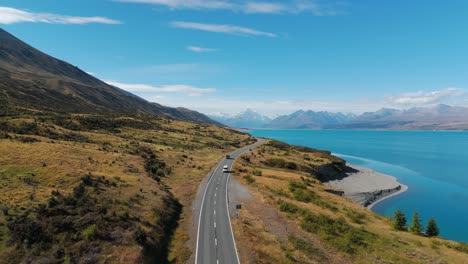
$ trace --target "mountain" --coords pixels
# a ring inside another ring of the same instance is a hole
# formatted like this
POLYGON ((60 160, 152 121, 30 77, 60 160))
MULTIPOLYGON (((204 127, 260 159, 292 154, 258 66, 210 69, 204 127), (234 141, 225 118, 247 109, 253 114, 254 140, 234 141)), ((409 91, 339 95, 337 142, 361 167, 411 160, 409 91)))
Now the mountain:
POLYGON ((299 110, 291 114, 278 117, 273 120, 268 124, 263 127, 269 128, 282 129, 321 129, 327 126, 347 123, 356 117, 352 114, 334 113, 323 111, 319 112, 299 110))
POLYGON ((272 121, 272 119, 266 116, 260 114, 248 108, 247 110, 238 114, 234 115, 225 114, 221 113, 216 115, 210 115, 209 117, 221 123, 231 127, 242 128, 260 128, 272 121))
POLYGON ((220 125, 203 114, 183 108, 172 108, 149 102, 137 96, 116 87, 110 85, 86 73, 75 66, 47 55, 23 42, 0 28, 0 104, 4 106, 11 106, 32 109, 61 112, 84 113, 96 113, 153 114, 166 117, 201 123, 220 125))
POLYGON ((374 112, 367 112, 346 123, 328 126, 324 128, 345 129, 388 129, 411 130, 468 130, 468 108, 462 107, 454 107, 441 104, 430 107, 419 107, 406 110, 384 109, 374 112))

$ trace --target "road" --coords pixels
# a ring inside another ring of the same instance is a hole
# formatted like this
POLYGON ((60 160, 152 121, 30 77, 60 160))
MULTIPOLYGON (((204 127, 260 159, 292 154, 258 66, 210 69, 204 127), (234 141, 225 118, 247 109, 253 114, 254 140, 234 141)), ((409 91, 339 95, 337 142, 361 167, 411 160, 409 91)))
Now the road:
POLYGON ((237 157, 253 148, 263 144, 264 139, 258 139, 258 143, 236 150, 230 154, 230 159, 225 158, 218 163, 216 168, 210 176, 203 195, 198 223, 196 249, 195 264, 230 264, 239 263, 239 259, 233 234, 229 212, 228 188, 230 173, 223 173, 223 168, 226 164, 231 172, 232 165, 237 157))

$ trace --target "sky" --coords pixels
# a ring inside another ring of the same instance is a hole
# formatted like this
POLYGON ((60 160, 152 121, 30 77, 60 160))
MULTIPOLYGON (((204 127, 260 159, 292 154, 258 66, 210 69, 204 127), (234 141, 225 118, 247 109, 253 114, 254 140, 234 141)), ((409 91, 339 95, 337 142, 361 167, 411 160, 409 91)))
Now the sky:
POLYGON ((0 26, 24 41, 44 52, 66 61, 111 84, 163 105, 187 107, 208 114, 221 113, 236 113, 249 108, 269 116, 287 114, 300 109, 306 110, 361 113, 386 107, 399 109, 432 105, 441 103, 468 107, 468 0, 441 1, 437 0, 274 0, 60 0, 1 0, 0 5, 0 26))

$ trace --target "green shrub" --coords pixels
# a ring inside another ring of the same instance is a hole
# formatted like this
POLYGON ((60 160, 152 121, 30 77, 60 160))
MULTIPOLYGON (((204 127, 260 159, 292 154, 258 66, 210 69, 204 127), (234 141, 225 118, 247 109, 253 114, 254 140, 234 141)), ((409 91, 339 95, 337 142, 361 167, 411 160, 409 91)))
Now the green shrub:
POLYGON ((375 239, 375 235, 363 229, 359 229, 347 224, 344 218, 334 219, 321 214, 317 215, 310 212, 307 212, 304 216, 301 222, 301 228, 308 232, 318 234, 330 244, 340 251, 350 254, 356 253, 360 248, 364 248, 375 239))
POLYGON ((89 225, 86 229, 81 232, 81 237, 86 240, 91 241, 96 239, 97 237, 97 229, 96 224, 89 225))
POLYGON ((280 210, 280 211, 293 214, 297 214, 301 212, 302 209, 295 205, 294 204, 282 201, 280 201, 278 206, 280 210))
POLYGON ((255 182, 255 179, 251 176, 250 175, 246 175, 242 178, 249 184, 251 184, 255 182))

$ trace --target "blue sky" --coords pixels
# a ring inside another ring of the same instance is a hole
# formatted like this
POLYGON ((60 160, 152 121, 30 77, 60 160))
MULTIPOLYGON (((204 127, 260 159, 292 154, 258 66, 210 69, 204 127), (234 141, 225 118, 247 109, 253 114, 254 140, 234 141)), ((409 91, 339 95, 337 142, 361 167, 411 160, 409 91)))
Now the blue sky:
POLYGON ((152 101, 171 106, 182 106, 208 113, 223 112, 232 113, 251 108, 267 115, 285 114, 300 109, 352 112, 374 111, 382 107, 404 108, 442 103, 467 106, 468 68, 468 1, 462 0, 441 1, 435 0, 394 1, 356 0, 285 0, 281 1, 253 0, 61 0, 5 0, 0 2, 0 26, 40 50, 78 66, 104 80, 152 101))

